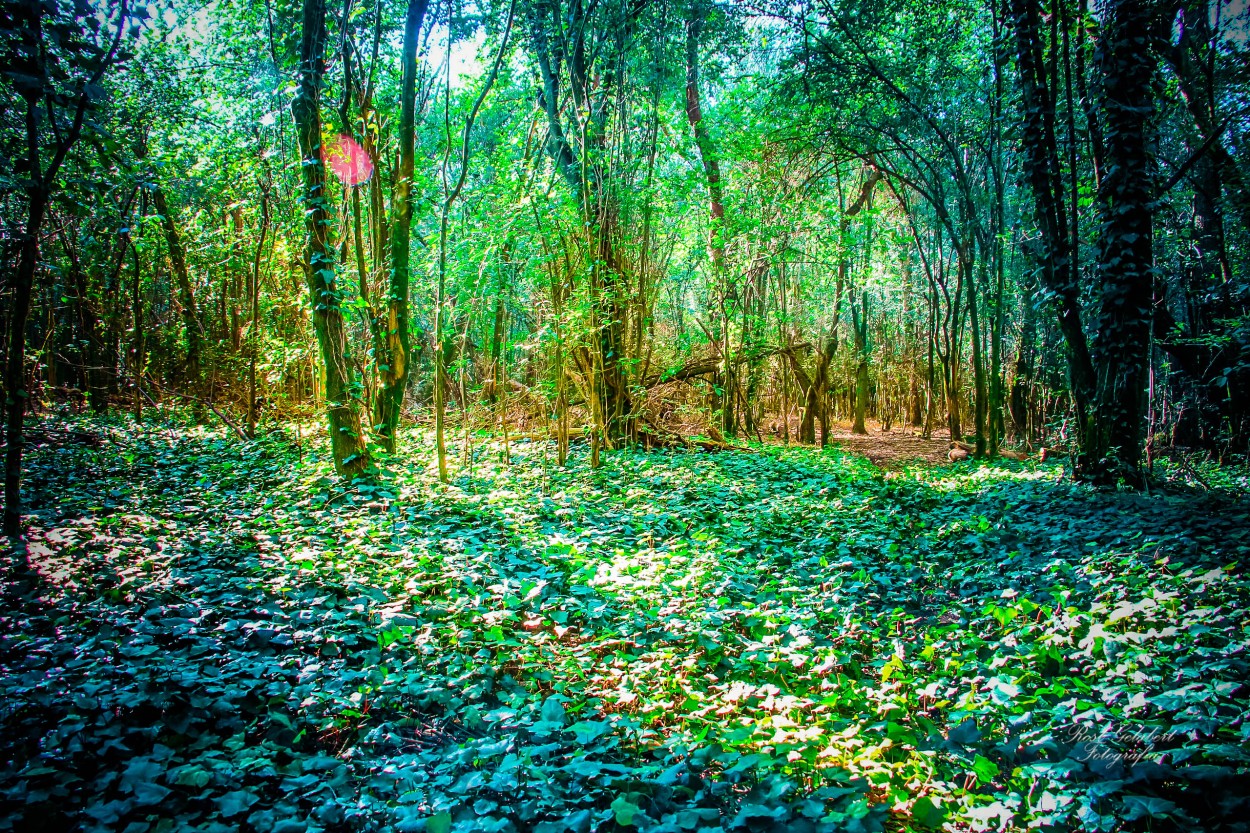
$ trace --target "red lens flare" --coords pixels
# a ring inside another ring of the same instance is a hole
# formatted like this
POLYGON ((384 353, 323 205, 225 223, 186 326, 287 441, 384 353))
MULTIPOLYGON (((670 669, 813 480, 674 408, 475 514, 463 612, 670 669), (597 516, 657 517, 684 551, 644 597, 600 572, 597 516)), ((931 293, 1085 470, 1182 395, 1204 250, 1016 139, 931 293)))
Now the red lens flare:
POLYGON ((373 175, 373 165, 368 155, 361 145, 349 136, 340 134, 327 148, 326 161, 332 171, 346 186, 355 186, 367 181, 373 175))

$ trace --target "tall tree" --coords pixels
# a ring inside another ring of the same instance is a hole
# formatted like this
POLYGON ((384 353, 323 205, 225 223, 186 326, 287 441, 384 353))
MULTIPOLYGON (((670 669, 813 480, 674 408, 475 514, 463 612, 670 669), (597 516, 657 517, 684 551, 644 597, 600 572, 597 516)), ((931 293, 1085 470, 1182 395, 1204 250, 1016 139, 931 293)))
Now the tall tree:
POLYGON ((1053 300, 1067 352, 1070 387, 1077 419, 1078 441, 1083 444, 1087 442, 1095 392, 1095 377, 1081 314, 1079 275, 1075 258, 1076 239, 1067 220, 1062 173, 1057 140, 1054 80, 1047 62, 1041 26, 1042 16, 1039 0, 1010 0, 1021 94, 1023 166, 1033 197, 1035 219, 1041 236, 1037 249, 1042 285, 1053 300))
POLYGON ((378 346, 380 350, 375 357, 380 385, 374 401, 373 424, 381 443, 389 452, 394 450, 397 429, 410 370, 410 326, 409 319, 411 226, 413 217, 412 184, 415 168, 416 85, 419 39, 429 0, 410 0, 405 18, 402 58, 399 135, 399 164, 392 202, 393 221, 390 238, 391 273, 378 346))
POLYGON ((1109 3, 1095 60, 1107 166, 1099 191, 1101 227, 1096 265, 1101 294, 1093 357, 1097 376, 1097 405, 1091 441, 1083 451, 1085 473, 1101 481, 1122 478, 1140 483, 1145 424, 1146 371, 1150 357, 1150 323, 1153 303, 1153 212, 1154 194, 1152 124, 1155 102, 1157 59, 1154 30, 1160 8, 1151 0, 1114 0, 1109 3))
POLYGON ((1182 267, 1167 276, 1165 295, 1156 305, 1158 341, 1172 359, 1173 377, 1183 408, 1172 433, 1174 442, 1211 449, 1245 448, 1250 441, 1250 369, 1240 359, 1248 341, 1243 328, 1231 323, 1250 315, 1250 302, 1239 289, 1226 239, 1226 214, 1233 227, 1250 222, 1250 192, 1238 163, 1227 150, 1225 137, 1231 125, 1221 88, 1228 58, 1220 47, 1222 12, 1207 0, 1188 0, 1178 4, 1178 15, 1169 8, 1166 17, 1176 19, 1176 46, 1163 50, 1194 128, 1186 179, 1191 183, 1189 243, 1182 267))
POLYGON ((335 468, 341 475, 355 475, 364 472, 370 462, 360 417, 360 383, 350 360, 341 304, 344 294, 336 284, 335 255, 330 233, 333 222, 327 193, 320 110, 320 99, 325 70, 325 54, 327 37, 325 0, 304 0, 298 86, 292 106, 301 160, 306 238, 304 264, 315 329, 321 356, 329 431, 335 468))
POLYGON ((64 163, 82 135, 90 110, 104 96, 100 83, 109 67, 116 61, 124 34, 130 26, 128 0, 120 0, 112 35, 99 21, 93 8, 83 0, 74 0, 71 14, 62 13, 58 3, 39 0, 13 0, 4 4, 0 19, 0 46, 4 52, 4 73, 13 84, 24 105, 25 153, 19 168, 25 179, 25 219, 18 245, 18 264, 10 279, 12 297, 8 322, 8 345, 4 377, 6 417, 6 436, 4 533, 12 538, 21 535, 21 488, 24 419, 28 401, 26 366, 26 331, 36 270, 40 260, 40 234, 64 163), (94 22, 95 37, 80 27, 76 19, 94 22), (64 89, 67 79, 72 89, 64 89))
POLYGON ((648 0, 616 0, 606 3, 586 3, 582 0, 534 0, 529 12, 530 51, 538 67, 541 82, 540 103, 546 122, 546 152, 576 201, 592 256, 590 287, 595 312, 597 336, 593 361, 591 403, 602 438, 610 447, 632 435, 634 428, 627 367, 625 321, 626 263, 621 253, 621 220, 618 199, 610 184, 612 155, 608 142, 608 128, 623 79, 626 55, 637 21, 648 0))
POLYGON ((717 349, 723 362, 719 382, 723 429, 727 435, 733 435, 737 383, 733 363, 730 323, 725 309, 728 290, 725 256, 725 221, 724 194, 718 157, 703 114, 699 78, 699 47, 709 8, 699 0, 692 0, 687 11, 685 49, 685 112, 700 156, 708 198, 708 225, 707 248, 711 263, 715 290, 719 297, 721 331, 717 349))

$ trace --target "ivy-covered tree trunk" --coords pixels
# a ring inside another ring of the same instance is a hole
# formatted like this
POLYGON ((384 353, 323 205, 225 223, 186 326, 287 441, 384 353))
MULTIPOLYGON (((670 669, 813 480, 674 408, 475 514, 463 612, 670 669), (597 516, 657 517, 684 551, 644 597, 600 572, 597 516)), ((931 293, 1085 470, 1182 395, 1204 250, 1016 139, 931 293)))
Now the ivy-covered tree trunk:
POLYGON ((375 357, 378 370, 379 388, 374 401, 373 423, 380 442, 389 451, 393 451, 410 368, 409 300, 410 294, 410 247, 413 210, 411 193, 415 166, 415 127, 417 56, 419 37, 429 0, 410 0, 406 14, 402 57, 401 110, 399 129, 399 170, 393 198, 393 227, 390 237, 391 275, 378 346, 381 350, 375 357))
POLYGON ((861 305, 857 307, 852 298, 851 306, 856 359, 854 418, 852 432, 856 434, 866 435, 868 433, 865 422, 869 393, 869 369, 868 365, 869 353, 868 330, 868 293, 864 290, 861 294, 861 305))
POLYGON ((828 371, 831 361, 837 350, 838 345, 835 328, 834 335, 824 341, 823 349, 816 351, 815 365, 810 378, 802 366, 794 349, 786 350, 793 373, 803 395, 803 414, 798 431, 798 442, 815 445, 816 441, 815 423, 819 419, 824 427, 828 418, 825 413, 828 396, 828 371))
POLYGON ((329 428, 335 469, 342 475, 355 475, 364 471, 368 464, 367 448, 361 426, 359 396, 360 386, 348 356, 340 293, 336 287, 335 257, 329 233, 333 222, 326 190, 324 155, 321 141, 320 96, 324 73, 324 56, 326 45, 325 0, 303 0, 300 73, 297 91, 292 107, 301 158, 307 236, 304 265, 313 313, 313 322, 322 359, 329 428))
POLYGON ((1097 375, 1097 400, 1092 439, 1083 462, 1086 476, 1110 482, 1122 477, 1133 483, 1140 482, 1145 423, 1146 383, 1150 346, 1150 321, 1154 281, 1152 235, 1153 190, 1151 121, 1154 109, 1156 62, 1151 33, 1156 8, 1150 0, 1117 0, 1109 5, 1103 35, 1096 57, 1107 169, 1099 190, 1101 228, 1097 264, 1101 295, 1093 357, 1097 375))
POLYGON ((1056 136, 1056 103, 1045 55, 1041 26, 1040 0, 1010 0, 1010 12, 1014 26, 1023 122, 1021 134, 1024 153, 1021 160, 1033 196, 1035 216, 1040 235, 1037 255, 1041 269, 1041 281, 1047 293, 1053 297, 1067 353, 1071 393, 1076 413, 1079 445, 1085 450, 1090 440, 1088 423, 1093 407, 1095 379, 1081 314, 1079 279, 1074 254, 1075 241, 1070 236, 1066 216, 1062 174, 1056 136))

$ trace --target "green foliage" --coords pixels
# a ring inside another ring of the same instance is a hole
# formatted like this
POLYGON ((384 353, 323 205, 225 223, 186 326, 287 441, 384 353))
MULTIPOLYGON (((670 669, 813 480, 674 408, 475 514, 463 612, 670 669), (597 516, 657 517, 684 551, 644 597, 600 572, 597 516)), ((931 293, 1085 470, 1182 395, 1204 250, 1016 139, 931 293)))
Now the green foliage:
POLYGON ((862 830, 941 828, 1230 829, 1245 815, 1249 509, 1244 490, 1203 496, 1101 494, 1060 479, 1058 468, 1024 465, 882 473, 860 458, 801 450, 748 453, 613 453, 594 471, 575 447, 569 469, 554 468, 549 446, 519 443, 507 468, 487 443, 472 471, 444 490, 434 486, 427 446, 371 483, 342 486, 323 457, 278 433, 243 446, 202 430, 93 424, 108 440, 99 448, 46 444, 33 450, 31 553, 46 578, 37 601, 6 600, 0 658, 3 830, 64 823, 90 830, 229 828, 252 830, 862 830))

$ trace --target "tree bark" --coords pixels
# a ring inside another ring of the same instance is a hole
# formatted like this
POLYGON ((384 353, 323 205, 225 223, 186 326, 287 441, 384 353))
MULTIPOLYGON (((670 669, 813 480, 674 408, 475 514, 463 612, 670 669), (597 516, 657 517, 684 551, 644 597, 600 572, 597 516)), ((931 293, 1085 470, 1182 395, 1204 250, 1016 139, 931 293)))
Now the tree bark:
POLYGON ((815 445, 816 441, 815 424, 818 418, 824 426, 828 417, 823 413, 828 389, 828 367, 837 349, 836 328, 834 337, 828 338, 821 349, 817 351, 815 367, 810 378, 803 368, 794 349, 787 350, 786 354, 790 361, 792 370, 803 394, 803 415, 798 432, 798 442, 815 445))
POLYGON ((868 343, 868 297, 865 290, 861 295, 861 307, 857 308, 852 298, 851 305, 857 363, 856 368, 854 416, 852 433, 863 435, 868 433, 865 422, 869 394, 868 343))
POLYGON ((1097 371, 1097 400, 1093 436, 1083 462, 1087 477, 1111 483, 1120 478, 1140 484, 1146 408, 1146 373, 1149 361, 1151 308, 1153 291, 1152 206, 1154 199, 1150 121, 1153 115, 1156 63, 1152 34, 1154 5, 1148 0, 1118 0, 1111 4, 1096 58, 1106 149, 1106 173, 1099 189, 1101 231, 1098 249, 1097 269, 1101 286, 1101 304, 1097 321, 1094 360, 1097 371))

